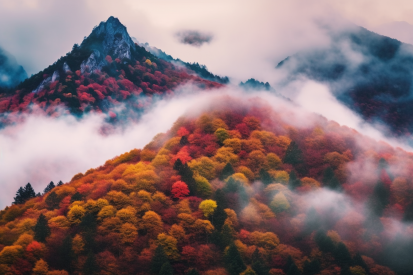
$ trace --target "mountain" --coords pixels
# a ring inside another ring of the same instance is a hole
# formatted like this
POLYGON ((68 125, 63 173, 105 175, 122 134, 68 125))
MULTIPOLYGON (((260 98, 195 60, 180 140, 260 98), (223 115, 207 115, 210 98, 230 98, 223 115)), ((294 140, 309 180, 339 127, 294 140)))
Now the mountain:
POLYGON ((210 73, 205 65, 201 65, 198 63, 190 63, 182 61, 183 60, 173 58, 172 56, 167 54, 163 51, 155 47, 151 46, 147 43, 138 43, 137 41, 138 44, 157 57, 169 62, 174 62, 183 66, 190 70, 191 70, 195 72, 200 76, 205 79, 206 79, 224 84, 228 84, 229 82, 229 78, 227 77, 221 77, 210 73))
POLYGON ((206 79, 198 75, 196 71, 161 59, 150 53, 144 48, 133 42, 126 29, 117 18, 111 17, 105 22, 101 22, 80 45, 75 44, 72 50, 49 67, 22 82, 14 91, 0 94, 0 124, 9 124, 14 122, 19 113, 28 113, 37 112, 57 116, 68 111, 74 115, 80 116, 89 112, 104 112, 110 121, 115 121, 120 117, 135 117, 144 110, 145 106, 151 105, 152 98, 172 94, 175 88, 186 83, 190 83, 203 89, 223 86, 223 84, 206 79), (116 108, 122 104, 128 108, 116 108))
POLYGON ((0 93, 5 89, 11 88, 17 86, 19 83, 27 78, 27 74, 23 67, 17 63, 16 59, 11 54, 0 48, 0 93))
POLYGON ((372 30, 377 33, 385 36, 393 38, 405 43, 412 44, 413 44, 413 25, 410 24, 404 21, 394 21, 392 22, 387 23, 374 27, 372 30))
POLYGON ((341 31, 335 31, 325 28, 331 39, 331 44, 326 47, 300 52, 287 58, 278 64, 276 68, 288 70, 290 78, 287 82, 303 76, 315 80, 323 82, 329 85, 333 93, 339 100, 364 117, 367 121, 384 123, 391 131, 387 134, 404 135, 413 133, 413 112, 411 106, 413 102, 412 92, 413 58, 413 46, 388 37, 382 36, 360 27, 354 27, 341 31))
POLYGON ((0 211, 0 274, 73 274, 347 274, 412 274, 412 225, 402 223, 413 221, 412 154, 369 139, 348 128, 315 115, 305 115, 309 122, 304 126, 294 126, 294 120, 302 125, 303 116, 296 117, 293 111, 282 105, 275 110, 262 100, 245 100, 226 97, 217 99, 203 114, 180 117, 167 133, 156 135, 152 141, 142 149, 134 149, 108 161, 103 165, 75 175, 70 182, 56 186, 52 183, 47 186, 44 194, 36 196, 30 184, 17 190, 15 204, 0 211))

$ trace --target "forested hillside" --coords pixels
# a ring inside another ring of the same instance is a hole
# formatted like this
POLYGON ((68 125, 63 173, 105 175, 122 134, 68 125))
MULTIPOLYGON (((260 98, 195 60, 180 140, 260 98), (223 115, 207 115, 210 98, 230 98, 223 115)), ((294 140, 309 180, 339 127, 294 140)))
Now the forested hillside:
POLYGON ((101 22, 80 45, 75 44, 72 50, 49 67, 25 80, 13 90, 0 92, 0 126, 18 122, 21 114, 45 114, 51 116, 58 116, 69 113, 78 117, 91 112, 103 113, 107 115, 108 121, 115 122, 121 118, 135 118, 158 97, 174 95, 173 90, 179 86, 188 83, 203 89, 222 87, 222 83, 208 80, 210 76, 216 77, 200 66, 185 67, 183 62, 178 65, 155 56, 131 40, 125 26, 121 24, 117 18, 111 17, 105 22, 101 22), (205 73, 208 79, 201 78, 205 73))
POLYGON ((247 104, 242 100, 225 97, 200 115, 181 117, 167 133, 159 134, 144 148, 132 150, 108 161, 101 166, 75 175, 69 183, 50 184, 42 195, 36 195, 29 185, 18 190, 14 204, 0 212, 0 274, 224 274, 290 275, 303 274, 369 274, 373 275, 412 274, 412 246, 413 195, 413 155, 367 138, 348 128, 315 116, 304 126, 287 110, 274 110, 260 100, 251 101, 247 104))

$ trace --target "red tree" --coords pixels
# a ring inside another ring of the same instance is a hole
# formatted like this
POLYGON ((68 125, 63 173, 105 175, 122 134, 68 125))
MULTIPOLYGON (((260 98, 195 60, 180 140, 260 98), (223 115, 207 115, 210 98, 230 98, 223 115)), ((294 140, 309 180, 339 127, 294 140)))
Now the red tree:
POLYGON ((182 198, 188 195, 189 194, 189 190, 187 185, 183 182, 181 181, 176 181, 172 186, 172 191, 171 191, 174 198, 182 198))

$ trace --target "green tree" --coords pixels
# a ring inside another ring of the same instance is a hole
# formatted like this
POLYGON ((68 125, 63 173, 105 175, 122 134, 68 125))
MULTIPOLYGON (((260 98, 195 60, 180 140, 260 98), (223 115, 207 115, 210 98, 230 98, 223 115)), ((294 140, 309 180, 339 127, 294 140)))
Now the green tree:
POLYGON ((272 179, 270 175, 266 170, 262 169, 261 169, 259 173, 260 174, 260 178, 263 184, 267 185, 271 183, 272 183, 272 179))
POLYGON ((58 196, 55 192, 52 192, 46 197, 45 202, 47 205, 49 210, 53 210, 58 208, 60 203, 60 200, 58 196))
POLYGON ((348 267, 350 266, 352 262, 352 258, 345 244, 341 242, 339 242, 334 252, 334 257, 339 266, 344 267, 348 267))
POLYGON ((89 252, 89 253, 86 259, 85 263, 83 267, 83 274, 86 275, 92 275, 97 273, 98 271, 98 266, 95 259, 95 255, 93 252, 89 252))
POLYGON ((293 190, 300 186, 301 186, 301 182, 296 173, 294 170, 292 170, 289 175, 289 181, 288 185, 291 190, 293 190))
POLYGON ((170 261, 168 261, 164 263, 161 268, 159 272, 159 275, 173 275, 173 269, 170 263, 168 262, 170 261))
POLYGON ((229 247, 227 252, 224 257, 224 261, 226 266, 226 268, 230 275, 238 275, 247 268, 243 261, 241 255, 238 250, 234 243, 231 243, 229 247))
POLYGON ((227 215, 224 209, 221 205, 217 204, 218 205, 211 218, 211 221, 215 228, 219 231, 223 228, 222 227, 224 224, 227 217, 227 215))
POLYGON ((319 248, 322 252, 334 252, 335 248, 335 246, 332 240, 329 236, 327 236, 325 232, 321 230, 320 230, 316 232, 314 239, 319 248))
POLYGON ((220 176, 220 180, 224 180, 235 173, 235 172, 231 164, 229 163, 227 163, 223 169, 220 176))
POLYGON ((301 275, 301 273, 296 264, 294 262, 290 267, 287 272, 287 275, 301 275))
POLYGON ((69 272, 69 274, 72 270, 72 263, 74 259, 74 253, 72 249, 72 239, 70 235, 67 235, 63 241, 61 246, 59 250, 55 252, 58 253, 57 265, 59 269, 63 269, 69 272))
POLYGON ((283 162, 286 163, 294 165, 296 165, 304 162, 304 161, 301 149, 299 149, 299 148, 295 141, 292 141, 289 145, 286 151, 283 162))
POLYGON ((382 181, 378 181, 373 191, 373 193, 370 199, 370 205, 372 212, 378 216, 382 216, 384 210, 387 205, 388 205, 389 201, 390 192, 387 189, 385 185, 382 181))
POLYGON ((329 166, 324 170, 322 182, 324 186, 329 188, 333 190, 339 190, 341 187, 340 183, 338 179, 335 175, 334 170, 329 166))
POLYGON ((51 181, 46 187, 44 190, 44 194, 48 193, 49 192, 54 188, 55 188, 55 185, 53 181, 51 181))
POLYGON ((269 273, 270 268, 268 267, 260 256, 258 248, 256 248, 253 254, 251 259, 252 263, 251 266, 257 275, 268 275, 269 273))
POLYGON ((166 263, 169 263, 168 259, 163 247, 160 245, 159 244, 155 250, 154 256, 153 256, 151 264, 151 272, 154 274, 159 274, 160 271, 162 266, 166 263))
POLYGON ((83 200, 83 196, 78 192, 77 192, 71 196, 71 198, 70 202, 73 203, 75 201, 81 201, 83 200))
POLYGON ((45 242, 47 237, 49 236, 51 232, 49 226, 48 227, 48 222, 43 214, 40 214, 40 215, 37 220, 37 222, 34 229, 34 239, 40 242, 45 242))

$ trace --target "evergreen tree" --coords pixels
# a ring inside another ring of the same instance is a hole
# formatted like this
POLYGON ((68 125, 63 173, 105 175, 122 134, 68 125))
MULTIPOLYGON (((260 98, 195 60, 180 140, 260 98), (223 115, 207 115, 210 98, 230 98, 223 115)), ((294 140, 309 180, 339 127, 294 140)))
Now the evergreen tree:
POLYGON ((319 248, 322 252, 334 252, 335 248, 335 246, 332 240, 329 236, 327 236, 325 232, 321 230, 320 230, 316 232, 314 239, 319 248))
POLYGON ((287 275, 301 275, 301 273, 296 264, 294 262, 290 267, 287 272, 287 275))
POLYGON ((230 275, 238 275, 243 271, 247 268, 246 267, 238 250, 234 243, 232 243, 229 247, 228 251, 225 255, 224 260, 226 267, 226 268, 230 275))
POLYGON ((25 196, 25 192, 23 188, 24 187, 20 187, 16 193, 16 197, 15 195, 13 204, 23 204, 26 200, 25 196))
POLYGON ((58 186, 59 186, 63 185, 63 181, 62 183, 61 179, 57 185, 58 186))
POLYGON ((182 181, 186 183, 190 192, 191 195, 196 195, 196 183, 194 178, 193 177, 193 173, 189 166, 186 164, 188 163, 182 164, 182 162, 179 158, 175 161, 173 169, 176 170, 181 177, 182 181))
POLYGON ((58 267, 58 269, 63 269, 69 272, 69 274, 72 270, 72 263, 74 259, 74 253, 72 249, 72 239, 70 235, 67 235, 62 244, 60 248, 56 253, 58 253, 58 262, 56 263, 58 267))
POLYGON ((182 161, 178 158, 175 162, 173 168, 175 170, 179 172, 182 168, 183 166, 182 161))
POLYGON ((289 181, 288 185, 291 190, 295 190, 297 187, 301 186, 301 181, 297 176, 296 172, 293 170, 292 170, 289 175, 289 181))
POLYGON ((41 213, 37 220, 37 222, 34 228, 34 239, 37 241, 45 243, 47 237, 49 236, 51 232, 46 219, 46 217, 42 214, 41 213))
POLYGON ((155 251, 154 255, 152 259, 151 266, 151 272, 154 274, 159 274, 161 269, 165 263, 169 263, 168 259, 162 246, 160 245, 158 245, 155 251))
POLYGON ((251 266, 257 275, 268 275, 269 273, 270 268, 266 265, 262 258, 260 257, 258 248, 256 248, 252 256, 251 261, 252 262, 251 266))
POLYGON ((370 201, 369 201, 372 212, 378 216, 382 216, 384 210, 387 205, 388 205, 389 201, 389 193, 385 185, 382 181, 379 181, 374 188, 372 196, 370 197, 370 201))
POLYGON ((235 180, 231 177, 230 177, 227 182, 224 188, 223 187, 224 192, 230 193, 234 193, 238 191, 240 184, 241 186, 240 182, 235 180))
POLYGON ((55 188, 55 185, 53 181, 51 181, 46 187, 44 190, 44 194, 48 193, 49 192, 54 188, 55 188))
POLYGON ((88 212, 83 217, 79 225, 80 229, 84 232, 90 232, 94 233, 95 232, 97 227, 97 223, 96 218, 92 213, 88 212))
POLYGON ((98 266, 96 262, 95 255, 93 252, 90 252, 87 257, 83 267, 83 274, 86 275, 90 275, 97 274, 98 270, 98 266))
POLYGON ((217 230, 220 231, 222 228, 227 217, 227 215, 224 209, 221 205, 217 204, 217 207, 214 212, 211 218, 212 222, 212 223, 217 230))
POLYGON ((173 269, 170 263, 168 262, 170 261, 168 261, 164 263, 161 268, 159 272, 159 275, 173 275, 173 269))
POLYGON ((78 192, 77 192, 71 196, 71 198, 70 202, 73 203, 75 201, 81 201, 83 200, 83 196, 78 192))
POLYGON ((193 268, 189 270, 186 274, 187 275, 200 275, 200 274, 196 268, 193 268))
POLYGON ((369 273, 369 269, 367 265, 361 256, 360 253, 356 253, 356 254, 353 258, 353 264, 356 266, 360 266, 365 269, 366 272, 369 273))
POLYGON ((24 193, 25 193, 26 200, 36 197, 36 194, 33 188, 30 183, 27 183, 24 189, 24 193))
POLYGON ((334 252, 334 256, 339 266, 346 267, 351 266, 352 260, 351 256, 347 248, 344 243, 340 242, 334 252))
POLYGON ((46 197, 45 202, 47 205, 49 210, 53 210, 58 208, 60 203, 60 200, 58 196, 55 192, 52 192, 46 197))
POLYGON ((36 197, 36 194, 30 183, 29 183, 23 188, 24 187, 20 187, 16 193, 16 197, 14 197, 14 201, 13 204, 22 204, 26 202, 28 200, 32 198, 36 197))
POLYGON ((227 163, 223 169, 220 176, 220 180, 224 180, 235 173, 235 172, 231 164, 229 163, 227 163))
POLYGON ((217 189, 215 192, 213 199, 216 201, 218 207, 222 207, 224 209, 228 208, 227 199, 226 201, 225 194, 222 189, 217 189))
POLYGON ((189 144, 189 142, 187 136, 182 136, 180 140, 180 144, 181 146, 185 146, 185 145, 189 144))
POLYGON ((295 263, 292 257, 289 255, 287 259, 287 261, 285 265, 284 266, 284 272, 287 272, 294 263, 295 265, 295 263))
POLYGON ((267 185, 271 183, 272 183, 272 179, 270 175, 266 170, 262 169, 259 171, 260 177, 260 178, 263 184, 267 185))
POLYGON ((341 189, 341 185, 338 179, 335 175, 334 170, 329 166, 324 170, 322 182, 324 186, 329 188, 333 190, 337 190, 341 189))
POLYGON ((312 261, 311 262, 307 260, 304 263, 303 273, 307 275, 313 275, 318 274, 321 270, 320 262, 316 259, 312 261))
POLYGON ((224 224, 222 228, 222 240, 223 246, 224 248, 231 244, 233 242, 234 238, 232 231, 229 225, 228 224, 224 224))
POLYGON ((304 161, 301 149, 299 149, 299 148, 295 141, 292 141, 289 145, 286 151, 283 162, 286 163, 294 165, 297 165, 303 163, 304 161))

